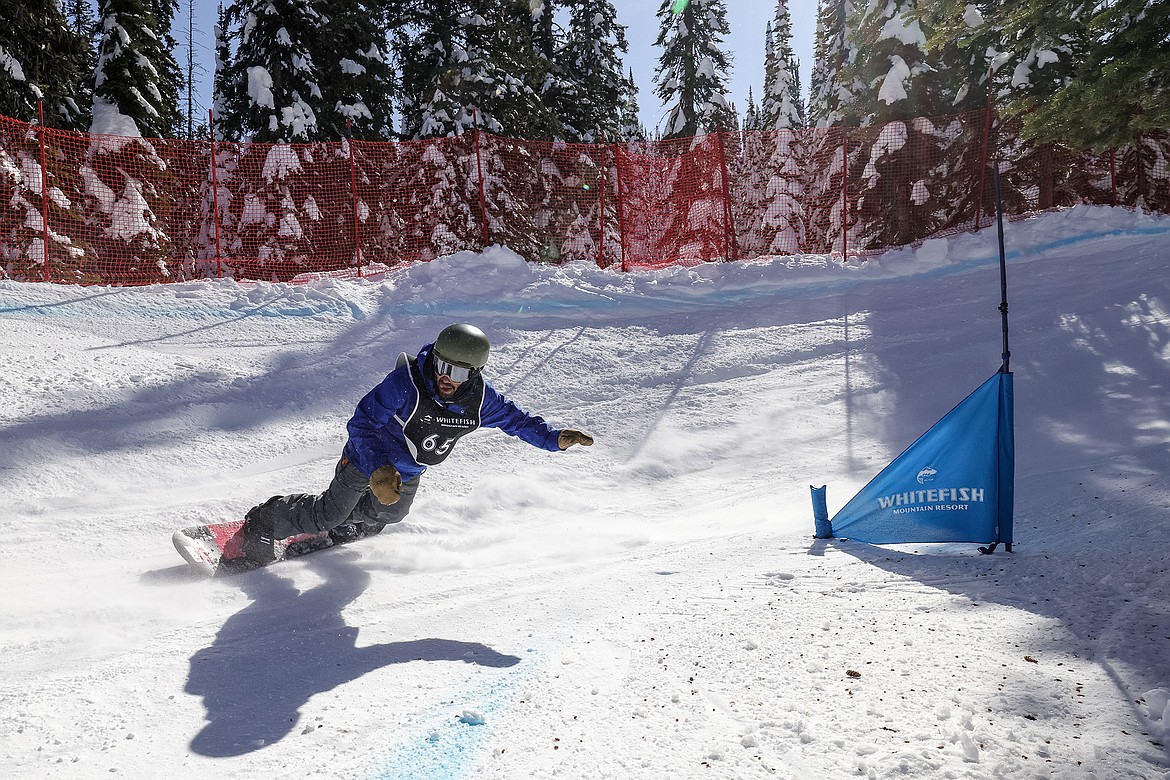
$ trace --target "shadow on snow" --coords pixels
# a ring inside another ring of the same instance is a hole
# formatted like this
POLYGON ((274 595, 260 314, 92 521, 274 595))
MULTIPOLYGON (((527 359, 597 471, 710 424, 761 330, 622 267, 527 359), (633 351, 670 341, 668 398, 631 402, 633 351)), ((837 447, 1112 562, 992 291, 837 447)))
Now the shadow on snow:
POLYGON ((252 602, 225 622, 211 645, 192 655, 186 693, 202 697, 207 713, 205 726, 190 743, 193 753, 210 757, 240 756, 279 742, 297 727, 301 709, 312 696, 337 688, 385 666, 420 661, 451 661, 503 669, 517 664, 521 659, 500 653, 480 643, 431 638, 357 647, 358 628, 347 625, 341 611, 368 586, 369 574, 352 564, 356 554, 345 550, 317 553, 305 561, 324 581, 301 592, 289 580, 263 568, 240 576, 238 582, 252 602))

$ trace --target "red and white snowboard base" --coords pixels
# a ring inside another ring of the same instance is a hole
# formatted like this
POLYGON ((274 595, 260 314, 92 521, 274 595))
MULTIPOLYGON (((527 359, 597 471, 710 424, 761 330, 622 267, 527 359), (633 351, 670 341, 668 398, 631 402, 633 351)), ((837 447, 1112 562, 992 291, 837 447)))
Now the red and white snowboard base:
MULTIPOLYGON (((175 531, 172 540, 177 550, 193 568, 208 577, 237 573, 258 568, 263 565, 247 559, 243 554, 241 530, 244 521, 236 520, 222 523, 189 527, 175 531)), ((328 532, 317 534, 304 534, 277 541, 274 546, 275 562, 297 556, 333 545, 328 532)))

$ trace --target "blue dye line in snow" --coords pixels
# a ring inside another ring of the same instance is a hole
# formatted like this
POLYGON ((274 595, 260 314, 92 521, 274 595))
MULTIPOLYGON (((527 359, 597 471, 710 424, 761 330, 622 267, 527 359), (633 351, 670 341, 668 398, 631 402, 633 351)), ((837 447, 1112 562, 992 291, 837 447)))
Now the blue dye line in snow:
MULTIPOLYGON (((742 304, 773 297, 823 295, 850 289, 860 285, 894 281, 902 277, 895 275, 822 279, 801 283, 782 278, 779 285, 762 284, 701 292, 693 296, 647 295, 636 293, 619 293, 595 295, 584 308, 578 301, 550 300, 520 301, 512 300, 445 302, 443 312, 452 316, 469 318, 486 313, 579 317, 581 309, 607 310, 620 308, 624 303, 631 302, 642 310, 654 310, 665 313, 742 304)), ((1111 236, 1150 236, 1170 233, 1170 226, 1127 229, 1116 229, 1062 238, 1022 250, 1006 251, 1007 260, 1016 260, 1028 254, 1045 252, 1083 242, 1111 236)), ((905 276, 940 277, 963 273, 978 268, 998 264, 998 254, 989 253, 915 272, 905 276)), ((408 316, 430 315, 435 313, 434 302, 411 302, 395 307, 395 313, 408 316)))
POLYGON ((515 697, 518 684, 537 670, 531 656, 537 651, 529 649, 529 657, 501 677, 481 685, 468 688, 439 712, 428 716, 413 733, 392 748, 392 752, 370 776, 375 780, 458 780, 467 777, 471 766, 482 754, 482 744, 494 733, 493 720, 515 697), (483 719, 461 717, 465 711, 472 711, 483 719))
MULTIPOLYGON (((578 317, 583 308, 598 310, 616 309, 630 302, 643 309, 657 310, 665 313, 746 303, 776 296, 828 294, 866 284, 897 280, 898 276, 862 276, 827 278, 802 283, 789 277, 780 279, 780 284, 758 284, 721 290, 701 291, 694 295, 649 295, 638 293, 593 294, 586 304, 578 299, 502 299, 443 302, 442 311, 447 316, 470 318, 486 314, 501 315, 509 314, 578 317)), ((342 300, 322 300, 310 302, 273 300, 261 303, 247 304, 247 308, 211 307, 172 308, 120 304, 88 311, 89 298, 40 304, 5 304, 5 291, 0 287, 0 315, 110 316, 114 314, 141 317, 229 320, 253 317, 300 318, 323 316, 364 319, 367 314, 358 307, 342 300)), ((1154 236, 1170 233, 1170 227, 1113 229, 1064 237, 1022 250, 1012 249, 1006 252, 1007 260, 1016 260, 1028 254, 1046 252, 1105 237, 1154 236)), ((933 277, 954 275, 998 262, 998 254, 990 252, 906 275, 933 277)), ((438 314, 435 302, 413 301, 387 304, 395 315, 425 316, 438 314)))
POLYGON ((278 300, 257 304, 250 304, 248 308, 233 308, 225 306, 162 307, 136 304, 130 305, 120 303, 115 306, 91 308, 87 299, 38 303, 4 304, 4 290, 0 289, 0 315, 23 315, 38 316, 53 315, 66 317, 121 316, 188 320, 197 319, 232 320, 255 317, 276 318, 301 318, 319 316, 341 317, 348 316, 356 320, 364 319, 365 313, 354 305, 341 301, 322 302, 315 304, 283 304, 278 300))

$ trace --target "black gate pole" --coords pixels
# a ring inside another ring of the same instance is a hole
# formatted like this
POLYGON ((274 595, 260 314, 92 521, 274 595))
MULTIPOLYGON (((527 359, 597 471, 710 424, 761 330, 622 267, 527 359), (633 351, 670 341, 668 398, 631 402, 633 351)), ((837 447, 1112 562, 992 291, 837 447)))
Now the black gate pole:
POLYGON ((993 169, 994 187, 995 194, 998 237, 1001 296, 999 308, 1001 313, 1002 329, 1002 365, 1000 371, 1004 373, 1010 373, 1010 354, 1008 334, 1008 310, 1006 264, 1003 218, 1003 205, 1000 182, 999 161, 995 160, 993 169))
MULTIPOLYGON (((999 308, 1001 313, 1002 333, 1002 362, 1000 373, 1010 373, 1010 354, 1008 334, 1008 312, 1005 245, 1003 223, 1003 208, 999 170, 999 160, 993 163, 993 177, 996 208, 999 254, 1001 297, 999 308)), ((995 541, 986 546, 977 548, 980 553, 987 555, 994 554, 999 542, 995 541)), ((1005 551, 1012 552, 1012 543, 1005 542, 1005 551)))

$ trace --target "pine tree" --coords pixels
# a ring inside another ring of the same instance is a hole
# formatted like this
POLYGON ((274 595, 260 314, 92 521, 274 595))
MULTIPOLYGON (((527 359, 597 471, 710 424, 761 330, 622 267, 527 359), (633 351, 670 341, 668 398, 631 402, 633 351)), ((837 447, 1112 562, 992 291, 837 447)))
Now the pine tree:
MULTIPOLYGON (((1028 0, 1014 3, 992 0, 979 6, 957 5, 950 0, 943 0, 935 13, 952 29, 961 24, 969 28, 968 47, 990 40, 996 68, 994 87, 997 91, 997 109, 1005 116, 1021 122, 1024 136, 1040 143, 1002 140, 997 154, 1012 159, 1012 169, 1004 178, 1005 208, 1020 210, 1051 207, 1066 201, 1070 150, 1059 143, 1065 135, 1058 128, 1073 118, 1057 114, 1056 132, 1043 132, 1044 118, 1067 86, 1075 82, 1080 64, 1092 55, 1092 35, 1088 29, 1089 14, 1089 0, 1028 0)), ((1088 111, 1097 112, 1101 107, 1090 107, 1088 111)))
POLYGON ((657 14, 661 21, 660 31, 655 44, 663 48, 655 78, 657 96, 670 107, 663 134, 666 139, 697 136, 735 126, 734 115, 726 99, 728 71, 731 65, 730 57, 721 49, 722 40, 729 32, 723 0, 692 0, 675 13, 673 9, 679 5, 675 0, 664 0, 657 14))
POLYGON ((183 113, 178 106, 178 96, 182 91, 185 81, 183 72, 173 54, 179 48, 178 43, 173 34, 173 24, 179 9, 179 0, 150 0, 148 8, 153 14, 157 25, 156 34, 166 55, 153 64, 158 71, 160 80, 165 85, 168 92, 174 90, 176 105, 174 111, 178 119, 174 133, 178 134, 178 125, 182 123, 183 113))
POLYGON ((533 85, 536 79, 532 17, 526 2, 522 7, 513 0, 421 0, 413 9, 409 25, 396 30, 396 47, 402 70, 402 93, 403 135, 412 139, 460 135, 476 127, 497 134, 553 139, 563 131, 555 114, 543 105, 533 85))
POLYGON ((1131 143, 1148 130, 1168 127, 1170 120, 1170 5, 1136 0, 1099 3, 1088 0, 1031 0, 1015 4, 992 2, 983 14, 985 26, 999 32, 1011 98, 1006 112, 1023 118, 1025 136, 1044 141, 1069 141, 1078 148, 1098 150, 1131 143))
POLYGON ((620 118, 627 87, 622 65, 622 57, 628 50, 624 26, 617 24, 615 8, 611 0, 568 0, 570 17, 567 38, 563 50, 564 60, 569 63, 568 75, 574 86, 573 101, 561 104, 559 112, 566 127, 566 139, 592 143, 619 136, 620 118))
POLYGON ((921 21, 923 30, 927 33, 927 44, 932 54, 941 64, 942 77, 946 80, 946 90, 951 99, 950 112, 961 112, 985 109, 991 87, 991 69, 1001 41, 999 33, 984 22, 983 11, 998 0, 986 0, 976 3, 965 0, 960 4, 953 0, 937 0, 929 3, 918 3, 911 15, 921 21))
POLYGON ((316 8, 318 0, 236 0, 226 10, 226 19, 242 25, 227 34, 238 42, 232 58, 227 64, 222 83, 224 133, 226 137, 250 136, 252 140, 264 142, 305 142, 319 138, 318 116, 325 106, 320 86, 320 70, 313 57, 314 41, 318 40, 325 20, 316 8))
POLYGON ((154 138, 172 137, 178 132, 181 120, 178 104, 180 72, 168 46, 174 40, 170 37, 171 15, 161 18, 155 14, 173 14, 176 4, 170 0, 100 0, 99 11, 98 61, 93 76, 93 97, 94 103, 92 132, 101 133, 113 132, 109 123, 112 114, 131 119, 141 135, 154 138))
POLYGON ((0 114, 29 122, 37 121, 37 101, 43 101, 46 125, 83 131, 89 124, 89 98, 84 85, 90 74, 91 53, 88 34, 79 34, 60 9, 56 0, 22 0, 0 4, 0 114))
MULTIPOLYGON (((767 179, 767 139, 771 134, 761 131, 760 114, 755 101, 753 89, 750 85, 741 133, 737 137, 737 153, 728 155, 727 162, 731 181, 736 188, 732 196, 733 219, 737 233, 737 242, 744 258, 760 256, 758 235, 759 217, 767 179)), ((765 39, 770 42, 770 26, 765 39)))
POLYGON ((79 100, 84 112, 87 126, 89 117, 88 111, 92 100, 90 89, 91 77, 97 62, 96 39, 98 31, 91 0, 61 0, 60 5, 67 15, 69 25, 78 38, 84 42, 85 53, 83 74, 79 89, 79 100))
POLYGON ((463 0, 435 0, 430 3, 412 8, 408 23, 397 26, 394 36, 397 59, 401 67, 401 134, 410 139, 460 134, 476 125, 474 112, 466 112, 447 98, 447 89, 460 87, 461 71, 456 70, 468 57, 464 43, 463 29, 469 18, 463 14, 463 0))
POLYGON ((64 0, 61 5, 69 20, 69 25, 77 35, 87 41, 91 41, 94 35, 96 22, 89 0, 64 0))
POLYGON ((319 137, 330 139, 342 138, 346 133, 348 119, 353 137, 369 140, 387 140, 392 132, 392 96, 395 90, 394 73, 388 61, 387 24, 377 10, 381 4, 376 0, 333 0, 328 7, 329 15, 316 43, 314 55, 320 74, 319 86, 323 95, 318 124, 319 137))
POLYGON ((809 121, 817 127, 828 127, 844 123, 853 113, 851 105, 859 88, 846 73, 847 66, 856 59, 857 54, 852 40, 857 16, 855 0, 820 0, 808 110, 809 121))
POLYGON ((792 34, 791 19, 786 0, 777 0, 775 13, 766 30, 764 92, 761 99, 760 129, 802 128, 807 125, 805 106, 800 94, 799 73, 799 64, 791 45, 792 34))
POLYGON ((762 128, 759 110, 755 103, 752 87, 749 85, 749 93, 742 128, 744 132, 756 131, 762 128))
POLYGON ((859 247, 904 245, 941 227, 939 214, 954 214, 954 204, 971 192, 954 193, 949 186, 958 178, 959 169, 947 170, 949 160, 963 161, 964 144, 978 141, 978 136, 958 120, 940 117, 954 107, 946 65, 936 51, 926 49, 928 27, 916 9, 916 0, 891 0, 883 4, 868 4, 856 21, 857 57, 845 68, 846 78, 863 86, 852 105, 852 114, 860 126, 874 126, 875 131, 856 135, 853 146, 863 164, 859 176, 854 176, 851 196, 857 205, 856 242, 859 247))
POLYGON ((619 115, 619 126, 615 140, 620 143, 646 143, 648 134, 645 127, 640 118, 640 109, 637 99, 637 87, 634 81, 632 70, 627 75, 623 80, 622 93, 622 100, 619 115))
POLYGON ((844 68, 845 80, 863 86, 849 112, 861 127, 890 120, 942 114, 949 110, 951 102, 945 95, 945 82, 940 72, 941 63, 926 50, 927 37, 920 20, 913 15, 917 0, 891 0, 883 4, 870 5, 856 18, 856 55, 844 68))
POLYGON ((563 34, 555 19, 554 0, 535 0, 534 2, 505 5, 505 15, 515 15, 515 28, 524 32, 528 45, 519 47, 516 62, 523 79, 536 100, 532 105, 523 109, 533 111, 531 129, 525 137, 575 141, 581 141, 583 124, 578 111, 591 98, 572 76, 563 39, 563 34), (538 134, 533 131, 543 127, 545 132, 538 134))
POLYGON ((232 98, 233 85, 230 64, 232 59, 230 37, 233 11, 239 12, 235 6, 224 7, 221 1, 217 8, 217 20, 213 28, 214 46, 214 69, 211 113, 215 128, 215 140, 225 140, 225 116, 228 105, 232 98))
POLYGON ((751 240, 757 253, 769 255, 797 253, 803 247, 806 232, 802 202, 805 185, 803 171, 804 144, 793 130, 803 128, 807 123, 803 102, 800 97, 798 63, 791 47, 791 19, 785 0, 777 0, 775 13, 765 32, 765 93, 760 111, 759 124, 761 131, 748 149, 758 160, 759 182, 748 198, 755 201, 756 207, 737 224, 751 220, 751 240))

